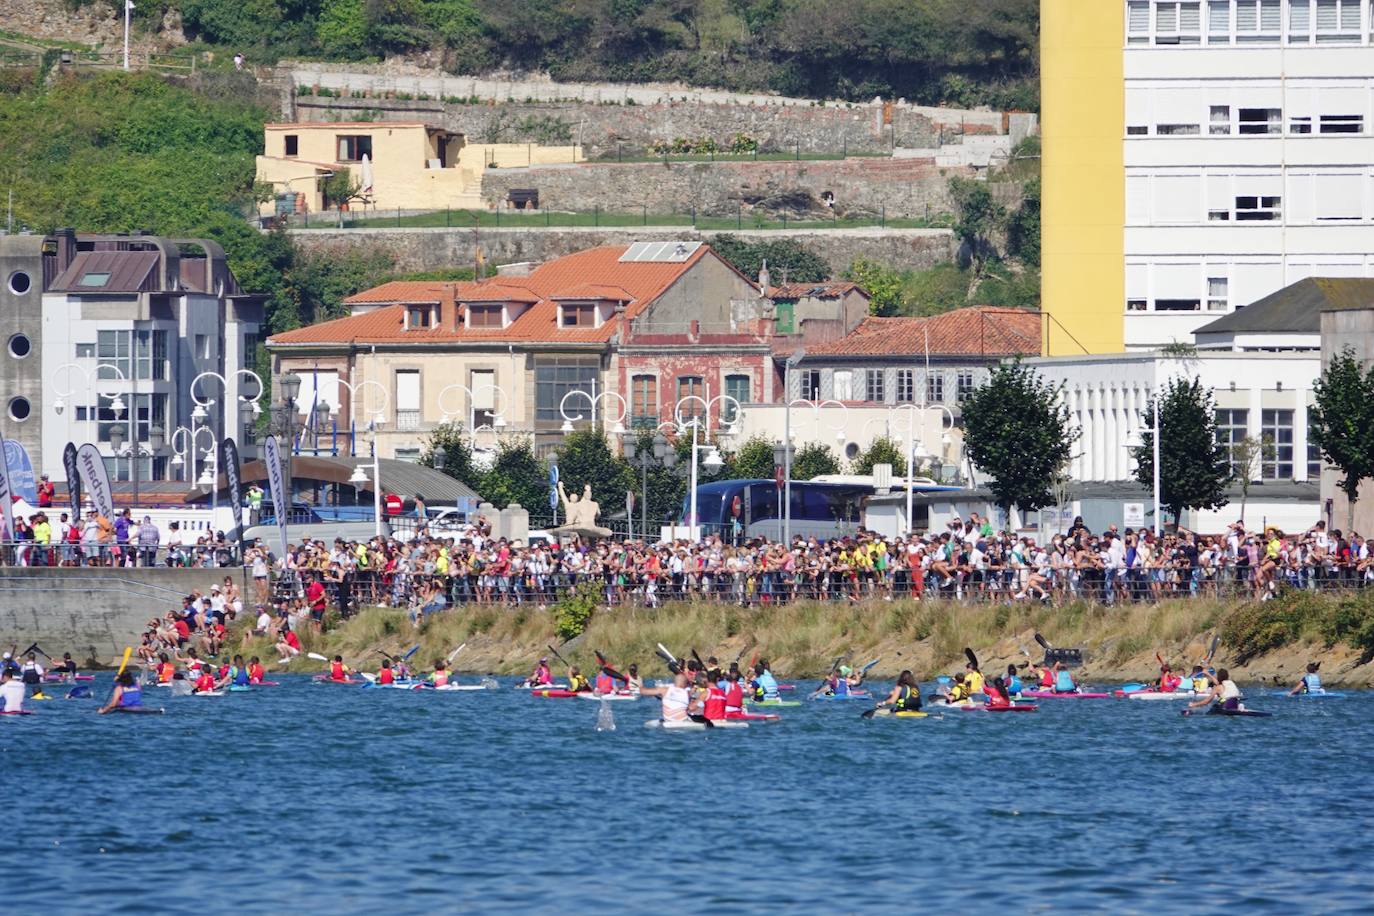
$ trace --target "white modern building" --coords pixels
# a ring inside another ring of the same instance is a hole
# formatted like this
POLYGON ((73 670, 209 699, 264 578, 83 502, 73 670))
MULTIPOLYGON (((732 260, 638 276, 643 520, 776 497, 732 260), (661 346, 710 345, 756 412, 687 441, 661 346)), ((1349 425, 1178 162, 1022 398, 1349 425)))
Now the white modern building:
MULTIPOLYGON (((1191 339, 1192 332, 1211 320, 1306 277, 1374 277, 1374 5, 1367 0, 1125 0, 1125 231, 1125 349, 1140 350, 1191 339)), ((1087 460, 1092 472, 1119 470, 1116 457, 1096 453, 1087 460)), ((1094 393, 1090 409, 1108 416, 1120 407, 1099 406, 1094 393)), ((1280 409, 1303 411, 1297 402, 1280 409)), ((1252 415, 1251 432, 1263 423, 1252 415)), ((1287 371, 1276 367, 1275 382, 1287 371)))
POLYGON ((95 443, 105 456, 112 481, 130 481, 136 476, 151 492, 158 481, 185 480, 192 465, 190 429, 209 427, 194 438, 200 455, 225 436, 235 436, 245 461, 255 456, 251 403, 261 392, 248 373, 261 334, 262 302, 241 292, 219 245, 207 240, 182 240, 145 236, 86 236, 63 230, 44 240, 35 263, 34 282, 41 290, 41 321, 32 344, 34 355, 15 368, 42 390, 25 421, 38 427, 39 452, 32 457, 37 468, 59 482, 65 480, 62 456, 65 443, 95 443), (194 398, 190 386, 199 377, 194 398))

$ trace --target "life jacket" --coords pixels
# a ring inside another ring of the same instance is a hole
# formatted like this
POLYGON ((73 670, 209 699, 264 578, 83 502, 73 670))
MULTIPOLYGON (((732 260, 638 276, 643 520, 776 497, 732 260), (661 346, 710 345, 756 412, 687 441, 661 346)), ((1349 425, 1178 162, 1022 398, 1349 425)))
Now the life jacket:
POLYGON ((431 676, 431 681, 436 687, 441 686, 446 686, 449 682, 449 672, 445 669, 441 670, 436 670, 431 676))
POLYGON ((732 683, 728 683, 724 690, 726 707, 727 711, 741 711, 743 702, 743 686, 737 681, 732 683))
POLYGON ((552 678, 550 670, 546 665, 541 665, 537 667, 534 676, 534 680, 536 684, 547 684, 552 683, 552 678))
POLYGON ((203 673, 196 682, 195 686, 195 690, 199 692, 208 691, 214 689, 215 679, 208 673, 203 673))
POLYGON ((232 665, 230 672, 232 683, 237 686, 247 686, 249 682, 248 670, 245 668, 239 668, 232 665))
POLYGON ((756 698, 766 700, 777 700, 779 696, 777 683, 770 671, 766 670, 755 680, 758 687, 756 694, 756 698))
POLYGON ((1012 676, 1009 681, 1006 682, 1008 692, 1013 695, 1020 694, 1024 688, 1023 684, 1019 677, 1020 676, 1012 676))
POLYGON ((250 682, 259 683, 265 679, 265 673, 263 667, 259 664, 249 664, 248 671, 250 682))
POLYGON ((1069 671, 1065 670, 1060 670, 1056 676, 1054 684, 1054 691, 1059 693, 1070 692, 1075 692, 1077 688, 1069 671))
POLYGON ((395 679, 392 669, 388 668, 382 668, 378 676, 378 683, 386 685, 393 684, 395 679))
POLYGON ((832 685, 833 694, 836 696, 847 696, 849 693, 849 685, 846 677, 838 674, 834 679, 832 685))
POLYGON ((1305 691, 1311 693, 1321 692, 1323 690, 1320 678, 1316 673, 1308 673, 1304 675, 1303 680, 1305 691))
POLYGON ((609 694, 615 691, 614 679, 603 670, 603 671, 596 676, 595 683, 595 692, 602 694, 609 694))
POLYGON ((135 685, 131 687, 124 687, 121 694, 120 705, 123 708, 133 708, 141 706, 141 689, 135 685))
POLYGON ((1046 668, 1041 670, 1039 686, 1043 689, 1053 689, 1055 681, 1053 670, 1046 668))
POLYGON ((705 718, 715 720, 724 719, 727 703, 727 698, 724 692, 716 685, 712 684, 707 687, 703 713, 705 718))
POLYGON ((947 702, 952 703, 958 703, 968 699, 970 692, 966 684, 955 683, 950 689, 946 696, 947 702))
POLYGON ((34 685, 41 683, 41 678, 36 663, 32 662, 26 662, 23 667, 22 672, 22 682, 27 685, 34 685))
POLYGON ((1011 705, 1009 699, 1005 697, 995 688, 987 690, 987 698, 986 705, 995 708, 1006 707, 1011 705))
POLYGON ((576 692, 587 692, 591 691, 591 685, 585 677, 580 675, 570 675, 569 680, 569 690, 576 692))
POLYGON ((342 681, 347 679, 347 675, 342 662, 330 662, 330 679, 342 681))
POLYGON ((973 671, 966 674, 965 679, 970 694, 986 692, 984 678, 980 672, 973 671))
POLYGON ((1178 689, 1182 679, 1177 675, 1169 673, 1161 676, 1160 685, 1161 692, 1172 692, 1178 689))
POLYGON ((915 711, 921 709, 921 701, 919 691, 913 691, 910 687, 902 686, 898 689, 902 692, 894 704, 894 709, 898 711, 915 711))

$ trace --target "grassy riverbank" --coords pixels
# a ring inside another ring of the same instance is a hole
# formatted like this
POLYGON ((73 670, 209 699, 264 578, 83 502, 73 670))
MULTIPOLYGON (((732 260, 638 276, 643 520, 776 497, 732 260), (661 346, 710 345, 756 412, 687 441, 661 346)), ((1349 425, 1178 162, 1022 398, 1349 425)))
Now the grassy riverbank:
MULTIPOLYGON (((306 649, 330 656, 341 653, 349 664, 375 670, 382 650, 395 655, 419 643, 416 660, 425 668, 464 642, 468 646, 455 662, 461 671, 503 674, 525 673, 551 644, 572 662, 590 667, 594 648, 620 666, 636 661, 649 678, 667 673, 653 651, 660 641, 678 655, 695 648, 703 658, 711 654, 726 662, 761 654, 786 677, 806 679, 825 673, 839 654, 861 664, 881 657, 873 675, 890 678, 905 667, 926 678, 962 665, 962 648, 973 647, 987 672, 1040 655, 1033 634, 1041 633, 1053 645, 1086 648, 1085 679, 1104 682, 1146 678, 1156 673, 1155 652, 1177 665, 1197 661, 1214 633, 1223 640, 1216 660, 1245 682, 1295 681, 1307 660, 1323 660, 1323 678, 1332 685, 1374 686, 1374 666, 1365 663, 1374 651, 1374 592, 1341 598, 1294 593, 1264 604, 1190 600, 1112 609, 1079 601, 1055 608, 1024 604, 976 606, 931 602, 877 602, 855 605, 814 602, 746 609, 720 604, 683 603, 652 610, 629 608, 595 611, 582 635, 563 645, 556 637, 555 609, 464 608, 432 616, 417 630, 402 611, 370 608, 324 634, 303 633, 306 649)), ((242 649, 268 659, 275 657, 269 643, 249 640, 242 649)))

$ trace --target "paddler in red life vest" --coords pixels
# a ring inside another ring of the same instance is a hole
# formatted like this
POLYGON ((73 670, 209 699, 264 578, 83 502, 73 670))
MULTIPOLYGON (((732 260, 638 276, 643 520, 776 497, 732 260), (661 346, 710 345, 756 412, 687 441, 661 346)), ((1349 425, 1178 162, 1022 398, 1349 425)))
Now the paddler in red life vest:
POLYGON ((1008 689, 1003 678, 999 675, 990 682, 985 683, 985 691, 987 698, 985 705, 991 708, 1008 707, 1012 705, 1008 689))
POLYGON ((350 671, 344 664, 341 655, 336 655, 330 663, 329 679, 333 681, 339 681, 341 682, 349 680, 350 671))
POLYGON ((395 683, 395 678, 391 659, 387 658, 383 662, 377 678, 378 685, 390 685, 395 683))
POLYGON ((161 684, 168 684, 173 680, 176 672, 176 667, 169 659, 166 653, 159 654, 159 664, 157 670, 158 682, 161 684))
POLYGON ((265 672, 258 656, 252 656, 248 666, 248 674, 250 684, 260 684, 264 682, 265 678, 265 672))
POLYGON ((1055 671, 1048 666, 1042 665, 1037 668, 1039 676, 1039 689, 1043 691, 1053 691, 1055 687, 1055 671))
POLYGON ((1161 667, 1161 674, 1159 680, 1153 685, 1161 692, 1173 692, 1177 690, 1183 679, 1171 671, 1171 667, 1165 662, 1161 667))
POLYGON ((725 709, 724 713, 726 718, 743 717, 743 688, 740 671, 736 668, 727 673, 724 682, 725 709))
POLYGON ((582 675, 578 666, 569 666, 569 680, 568 689, 575 693, 588 692, 592 692, 592 686, 588 680, 582 675))
POLYGON ((552 675, 546 657, 541 657, 533 672, 525 681, 525 686, 530 687, 536 687, 550 685, 552 684, 552 675))
POLYGON ((449 672, 447 671, 445 661, 441 659, 436 659, 434 666, 434 670, 429 676, 428 680, 433 687, 446 687, 449 683, 449 672))
POLYGON ((727 715, 728 698, 726 693, 720 686, 719 682, 712 680, 703 674, 698 678, 698 688, 704 692, 703 707, 703 715, 709 720, 724 720, 727 715))

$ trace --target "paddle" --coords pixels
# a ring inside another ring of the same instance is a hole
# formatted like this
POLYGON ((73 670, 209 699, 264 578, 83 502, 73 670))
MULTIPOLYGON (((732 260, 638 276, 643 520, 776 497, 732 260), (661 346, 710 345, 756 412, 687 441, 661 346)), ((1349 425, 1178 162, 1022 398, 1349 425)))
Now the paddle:
POLYGON ((882 659, 879 657, 866 664, 861 670, 861 674, 866 676, 866 674, 882 659))
POLYGON ((662 643, 657 643, 656 653, 666 662, 670 672, 675 675, 680 672, 681 667, 675 656, 664 647, 662 643))
POLYGON ((1220 639, 1219 635, 1214 635, 1212 642, 1203 663, 1205 665, 1210 663, 1215 655, 1220 639))
POLYGON ((463 643, 449 654, 446 658, 446 663, 451 664, 456 656, 466 647, 466 643, 463 643))
POLYGON ((115 682, 112 686, 111 693, 105 704, 108 707, 113 700, 114 690, 117 685, 119 676, 125 671, 133 651, 131 646, 127 646, 124 651, 121 663, 116 673, 115 682))
POLYGON ((546 645, 551 654, 566 666, 570 668, 572 667, 568 661, 555 649, 550 645, 546 645))
POLYGON ((715 727, 714 723, 703 715, 697 714, 693 714, 688 717, 693 721, 703 724, 708 728, 713 728, 715 727))
POLYGON ((881 711, 886 712, 886 707, 875 707, 864 711, 860 714, 860 718, 865 720, 873 718, 881 711))
POLYGON ((977 657, 971 648, 965 647, 963 650, 965 655, 968 660, 971 667, 975 669, 979 668, 977 657))
POLYGON ((694 648, 690 650, 693 658, 697 663, 699 667, 699 670, 703 672, 707 670, 707 667, 694 648))
POLYGON ((421 645, 417 644, 404 655, 400 658, 403 662, 407 661, 419 651, 421 645))
POLYGON ((627 684, 629 683, 629 678, 610 667, 605 658, 599 651, 594 650, 594 654, 602 670, 607 674, 614 679, 619 680, 627 684))
POLYGON ((308 658, 319 661, 328 663, 330 660, 326 657, 320 654, 313 652, 307 652, 306 654, 308 658))
POLYGON ((1034 632, 1034 640, 1044 649, 1048 651, 1053 648, 1039 632, 1034 632))

